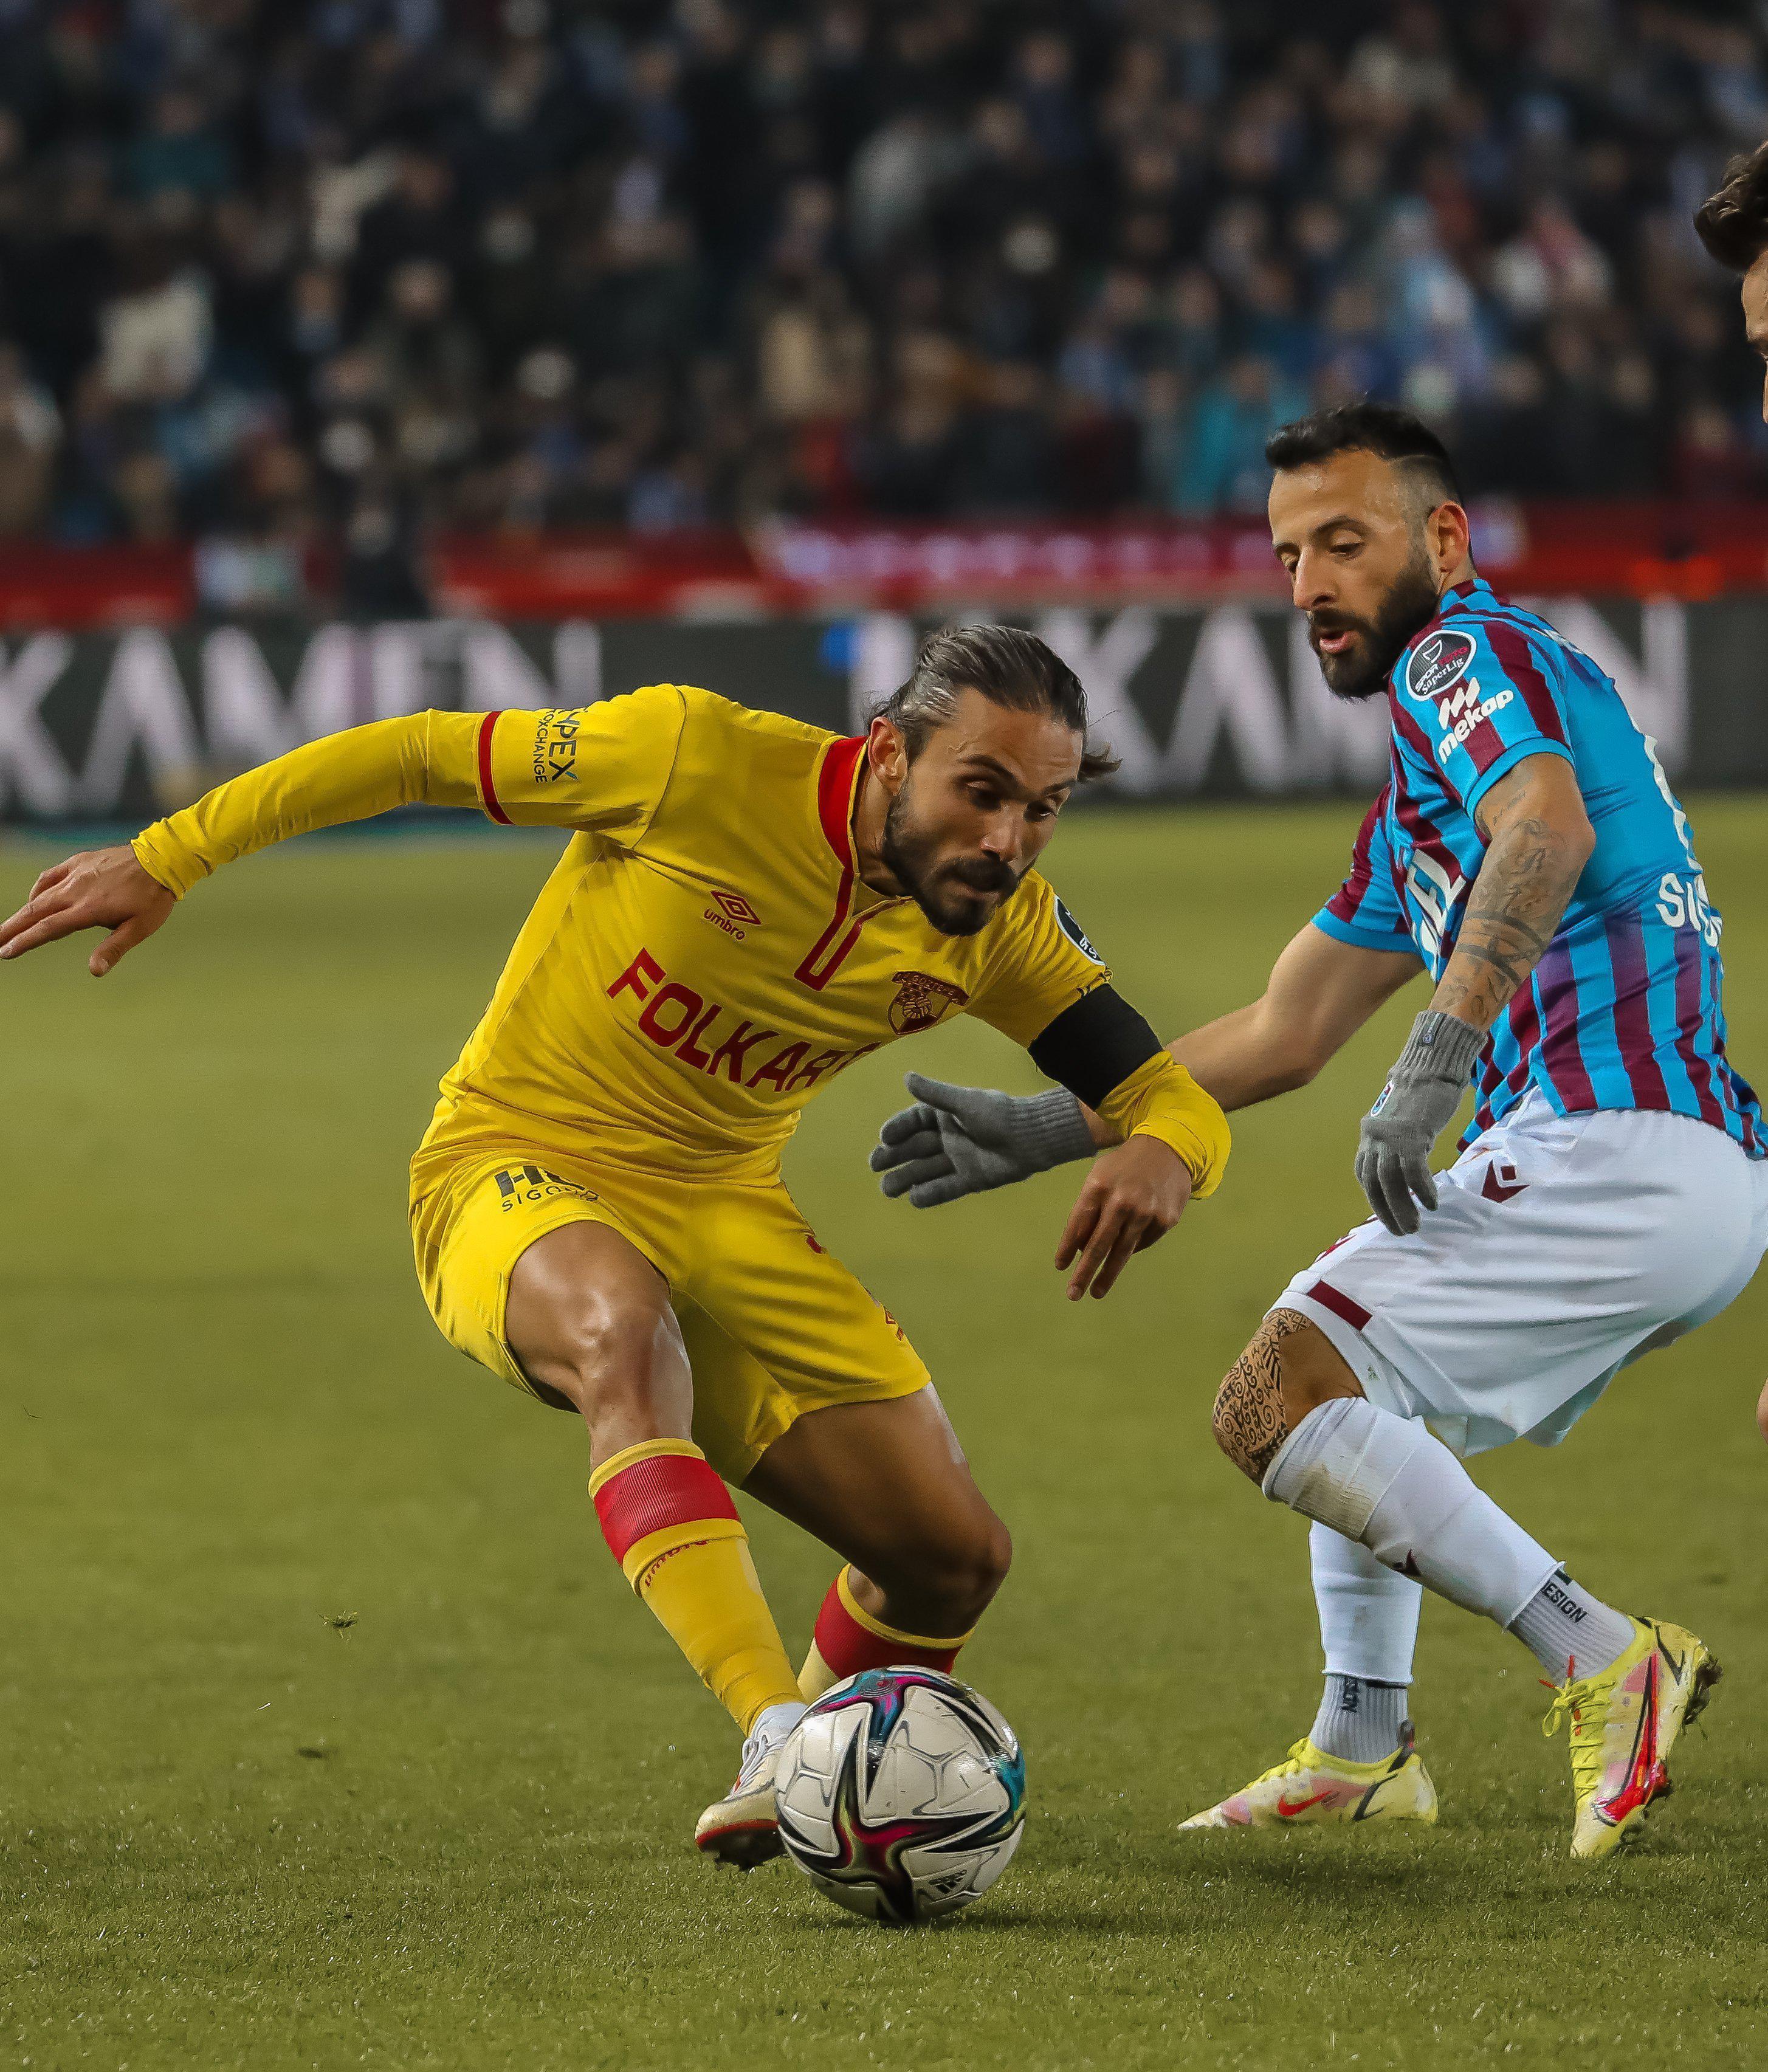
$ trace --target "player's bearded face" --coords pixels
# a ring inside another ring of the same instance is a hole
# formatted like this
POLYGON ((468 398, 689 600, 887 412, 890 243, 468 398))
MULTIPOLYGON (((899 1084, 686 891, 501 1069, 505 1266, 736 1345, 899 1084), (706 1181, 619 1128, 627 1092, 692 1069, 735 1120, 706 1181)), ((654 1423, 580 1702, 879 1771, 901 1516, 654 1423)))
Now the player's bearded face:
POLYGON ((886 811, 879 846, 882 860, 936 930, 953 936, 977 933, 1018 886, 1025 872, 1004 859, 954 849, 954 833, 929 802, 919 796, 915 771, 912 767, 886 811))
POLYGON ((1435 572, 1421 534, 1413 538, 1411 554, 1371 611, 1360 616, 1342 604, 1315 607, 1307 613, 1309 638, 1330 689, 1342 700, 1357 701, 1384 693, 1389 673, 1411 638, 1436 615, 1440 602, 1435 572))

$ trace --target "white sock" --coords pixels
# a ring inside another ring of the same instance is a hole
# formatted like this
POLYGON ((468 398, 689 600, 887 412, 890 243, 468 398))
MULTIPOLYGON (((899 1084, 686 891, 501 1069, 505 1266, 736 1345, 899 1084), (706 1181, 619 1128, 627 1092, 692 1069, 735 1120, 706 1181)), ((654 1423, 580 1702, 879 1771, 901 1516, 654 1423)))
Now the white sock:
POLYGON ((1556 1683, 1573 1680, 1605 1670, 1633 1642, 1635 1630, 1632 1620, 1593 1597, 1560 1568, 1548 1579, 1511 1623, 1511 1630, 1527 1646, 1556 1683))
POLYGON ((1310 1534, 1310 1565, 1326 1671, 1324 1690, 1309 1738, 1323 1752, 1348 1762, 1373 1763, 1397 1749, 1408 1720, 1408 1692, 1423 1589, 1417 1581, 1380 1564, 1366 1548, 1316 1521, 1310 1534))
POLYGON ((1367 1548, 1317 1521, 1311 1526, 1309 1543, 1311 1574, 1327 1673, 1404 1687, 1410 1684, 1423 1589, 1418 1581, 1379 1563, 1367 1548))
POLYGON ((1322 1698, 1308 1737, 1322 1753, 1359 1764, 1375 1763, 1396 1753, 1408 1723, 1406 1687, 1330 1672, 1326 1678, 1322 1698))
POLYGON ((1449 1600, 1507 1627, 1557 1568, 1556 1561, 1474 1484, 1457 1458, 1418 1421, 1400 1418, 1360 1397, 1331 1399, 1308 1414, 1278 1452, 1262 1485, 1267 1495, 1360 1543, 1385 1565, 1412 1576, 1449 1600))

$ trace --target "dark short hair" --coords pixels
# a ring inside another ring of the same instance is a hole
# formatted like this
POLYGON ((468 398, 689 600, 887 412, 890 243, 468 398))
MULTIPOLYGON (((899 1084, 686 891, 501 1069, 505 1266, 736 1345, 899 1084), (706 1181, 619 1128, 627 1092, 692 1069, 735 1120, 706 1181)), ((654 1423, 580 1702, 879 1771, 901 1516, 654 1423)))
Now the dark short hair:
POLYGON ((1721 186, 1701 206, 1694 216, 1694 226, 1708 254, 1718 263, 1741 273, 1747 271, 1768 248, 1768 143, 1752 152, 1733 158, 1728 165, 1721 186))
POLYGON ((1428 486, 1437 502, 1462 500, 1452 458, 1441 438, 1416 414, 1400 406, 1360 401, 1320 410, 1279 427, 1265 442, 1264 457, 1273 471, 1281 472, 1322 461, 1345 451, 1367 451, 1391 462, 1413 464, 1422 487, 1428 486))
MULTIPOLYGON (((1085 691, 1075 672, 1039 637, 1022 628, 999 623, 941 629, 923 640, 911 676, 878 710, 902 731, 911 763, 931 734, 951 721, 962 692, 972 688, 991 703, 1005 709, 1055 716, 1085 740, 1088 721, 1085 691)), ((1109 775, 1120 766, 1106 748, 1084 746, 1079 775, 1083 783, 1109 775)))

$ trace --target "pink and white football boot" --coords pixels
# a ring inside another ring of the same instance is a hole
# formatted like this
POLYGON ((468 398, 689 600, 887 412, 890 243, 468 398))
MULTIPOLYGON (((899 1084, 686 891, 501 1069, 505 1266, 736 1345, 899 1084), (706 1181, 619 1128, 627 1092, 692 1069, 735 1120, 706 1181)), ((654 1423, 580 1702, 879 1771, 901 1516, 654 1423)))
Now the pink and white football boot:
POLYGON ((1238 1792, 1181 1823, 1182 1829, 1278 1827, 1405 1819, 1433 1824, 1438 1817, 1435 1787, 1419 1756, 1408 1723, 1399 1747, 1388 1758, 1364 1765, 1328 1755, 1305 1737, 1293 1746, 1285 1762, 1269 1770, 1238 1792))

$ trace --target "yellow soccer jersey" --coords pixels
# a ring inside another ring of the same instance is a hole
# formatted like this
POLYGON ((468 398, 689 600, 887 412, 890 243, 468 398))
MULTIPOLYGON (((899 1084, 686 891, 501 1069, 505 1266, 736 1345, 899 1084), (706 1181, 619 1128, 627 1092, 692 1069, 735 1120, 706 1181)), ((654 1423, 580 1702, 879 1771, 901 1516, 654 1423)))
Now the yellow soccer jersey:
MULTIPOLYGON (((686 687, 660 684, 578 710, 418 714, 323 740, 227 784, 138 837, 136 852, 150 872, 179 894, 215 865, 286 835, 416 800, 478 806, 500 823, 566 826, 576 832, 521 930, 486 1014, 447 1077, 420 1157, 508 1140, 675 1174, 768 1178, 803 1107, 820 1086, 859 1056, 959 1011, 977 1014, 1023 1046, 1108 975, 1034 871, 974 936, 942 935, 911 899, 880 896, 857 878, 850 831, 865 745, 686 687)), ((1124 1133, 1145 1128, 1174 1145, 1207 1193, 1226 1153, 1226 1130, 1214 1105, 1163 1051, 1125 1080, 1101 1110, 1124 1133)))

